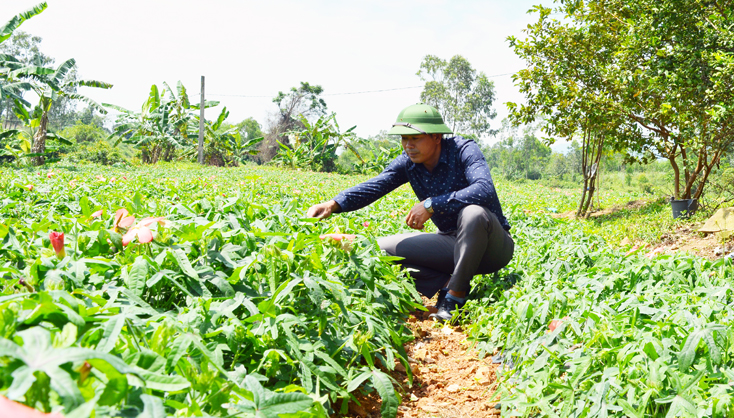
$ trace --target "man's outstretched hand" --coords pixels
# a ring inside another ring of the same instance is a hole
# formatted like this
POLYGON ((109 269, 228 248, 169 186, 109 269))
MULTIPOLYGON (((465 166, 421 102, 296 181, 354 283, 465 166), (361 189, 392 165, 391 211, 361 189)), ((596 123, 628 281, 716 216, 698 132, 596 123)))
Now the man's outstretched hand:
POLYGON ((326 219, 333 213, 338 213, 341 209, 339 205, 333 200, 329 200, 331 201, 321 203, 313 206, 308 209, 307 213, 307 217, 310 218, 326 219))
POLYGON ((420 230, 424 228, 425 223, 432 215, 425 208, 423 202, 420 202, 412 207, 406 218, 406 224, 411 228, 420 230))

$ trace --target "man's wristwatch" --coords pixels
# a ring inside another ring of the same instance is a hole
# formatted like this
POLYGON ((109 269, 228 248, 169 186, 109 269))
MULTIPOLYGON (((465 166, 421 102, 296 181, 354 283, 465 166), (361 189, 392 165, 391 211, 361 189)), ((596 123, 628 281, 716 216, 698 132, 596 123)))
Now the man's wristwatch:
POLYGON ((424 207, 429 214, 433 214, 434 212, 432 206, 432 198, 428 197, 424 202, 424 207))

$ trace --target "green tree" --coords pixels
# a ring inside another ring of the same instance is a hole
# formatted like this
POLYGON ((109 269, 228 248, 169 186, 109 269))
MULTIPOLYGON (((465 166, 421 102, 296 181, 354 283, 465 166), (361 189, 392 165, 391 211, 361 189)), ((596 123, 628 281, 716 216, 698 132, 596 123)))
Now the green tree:
POLYGON ((302 114, 301 119, 302 128, 288 132, 288 136, 291 138, 292 146, 287 145, 279 141, 280 150, 272 161, 276 164, 293 168, 307 168, 313 171, 320 171, 331 172, 336 170, 337 151, 342 145, 356 154, 356 149, 351 145, 355 138, 353 131, 356 125, 343 132, 336 120, 336 114, 332 113, 327 116, 322 116, 312 123, 302 114))
POLYGON ((307 82, 301 82, 299 87, 292 87, 288 93, 279 92, 272 102, 278 106, 278 112, 270 123, 264 140, 261 144, 259 159, 260 163, 270 161, 279 150, 279 142, 287 146, 291 145, 285 134, 291 131, 306 127, 302 122, 303 118, 311 122, 326 115, 327 106, 321 95, 324 89, 319 85, 312 85, 307 82))
POLYGON ((91 143, 103 140, 109 136, 108 132, 98 126, 91 124, 85 124, 79 121, 76 124, 65 128, 59 131, 58 134, 67 139, 72 140, 76 143, 91 143))
POLYGON ((73 58, 64 62, 55 69, 35 66, 24 67, 10 73, 22 80, 27 80, 33 91, 38 97, 38 103, 30 113, 22 109, 18 111, 22 114, 22 119, 29 123, 31 127, 36 129, 33 139, 32 153, 34 154, 33 161, 35 165, 41 165, 46 160, 44 156, 48 134, 49 116, 53 103, 64 97, 85 102, 102 113, 107 113, 104 108, 91 99, 75 92, 77 87, 83 86, 110 89, 112 85, 104 82, 93 80, 77 80, 73 77, 68 76, 77 64, 73 58))
POLYGON ((21 30, 17 30, 4 42, 0 46, 0 53, 10 56, 22 64, 28 65, 49 66, 53 64, 55 60, 41 51, 40 45, 42 41, 41 37, 30 34, 21 30))
POLYGON ((492 107, 495 97, 494 83, 482 72, 477 72, 466 59, 459 55, 455 55, 448 62, 434 55, 427 55, 423 60, 417 73, 426 83, 420 97, 422 101, 437 108, 454 133, 464 133, 473 135, 477 137, 488 134, 495 134, 490 128, 490 121, 496 117, 496 112, 492 107))
MULTIPOLYGON (((16 57, 15 50, 23 42, 15 42, 11 38, 19 26, 28 19, 41 13, 47 8, 47 3, 43 2, 13 17, 0 28, 0 116, 5 112, 7 119, 7 114, 16 108, 16 104, 30 106, 30 104, 22 98, 23 92, 30 89, 30 85, 24 82, 20 82, 11 75, 13 71, 28 65, 31 61, 25 62, 16 57)), ((30 50, 37 46, 40 40, 28 39, 20 36, 26 40, 30 50)), ((40 60, 46 56, 41 56, 40 52, 32 58, 40 60)))
POLYGON ((483 152, 490 168, 499 171, 499 174, 508 179, 526 178, 532 180, 537 180, 542 176, 543 168, 549 163, 552 150, 536 136, 540 126, 534 125, 526 126, 521 133, 518 128, 505 119, 499 132, 500 140, 490 147, 484 147, 483 152))
MULTIPOLYGON (((141 151, 141 159, 143 163, 154 164, 160 160, 171 161, 176 155, 177 150, 190 154, 197 152, 194 145, 198 140, 198 119, 194 111, 200 108, 198 104, 192 104, 189 100, 186 88, 179 80, 176 91, 163 82, 165 88, 161 89, 156 85, 152 85, 148 97, 143 104, 140 113, 109 104, 104 105, 120 112, 115 123, 113 131, 121 139, 117 142, 122 142, 133 145, 141 151)), ((208 102, 204 103, 206 108, 217 106, 219 102, 208 102)))
POLYGON ((550 159, 545 171, 549 177, 553 177, 562 180, 570 171, 570 163, 569 159, 566 155, 559 153, 555 152, 551 154, 550 159))
POLYGON ((341 172, 355 172, 363 174, 371 174, 380 173, 395 158, 403 152, 399 136, 395 135, 387 135, 387 130, 382 130, 376 135, 372 135, 366 138, 358 138, 350 142, 354 150, 348 153, 346 148, 340 154, 338 160, 338 165, 341 172))
MULTIPOLYGON (((179 81, 175 90, 164 82, 162 90, 156 85, 152 85, 148 97, 142 106, 140 112, 131 111, 114 105, 104 104, 121 112, 114 125, 114 133, 120 138, 117 143, 131 144, 140 150, 142 163, 154 164, 160 161, 171 161, 176 158, 185 158, 194 159, 197 153, 199 128, 199 104, 190 103, 186 87, 179 81)), ((243 160, 244 155, 255 154, 254 146, 259 142, 259 138, 243 140, 237 127, 226 124, 225 121, 230 113, 224 106, 216 119, 205 121, 204 142, 206 164, 221 166, 237 164, 243 160)), ((218 101, 207 101, 204 108, 211 108, 219 105, 218 101)))
POLYGON ((92 125, 102 129, 106 130, 105 125, 105 118, 98 113, 93 107, 87 106, 81 110, 77 111, 74 116, 74 123, 77 124, 92 125))
MULTIPOLYGON (((528 68, 517 73, 514 80, 526 97, 526 104, 510 106, 515 121, 525 123, 538 115, 546 115, 548 131, 567 138, 586 138, 592 140, 581 146, 588 151, 598 149, 598 141, 606 142, 613 150, 624 150, 628 160, 643 162, 665 157, 674 171, 674 194, 676 198, 700 198, 708 177, 734 140, 734 74, 733 41, 734 13, 726 1, 703 2, 691 0, 624 0, 580 2, 562 0, 555 9, 538 6, 534 9, 540 15, 539 22, 528 26, 526 39, 509 38, 516 53, 526 61, 528 68), (561 21, 552 18, 553 11, 567 17, 561 21)), ((599 152, 586 159, 598 165, 599 152)))
POLYGON ((302 82, 298 88, 294 87, 286 94, 281 91, 272 101, 278 106, 280 118, 282 124, 297 124, 300 120, 301 115, 307 118, 318 117, 326 114, 327 107, 325 102, 320 96, 323 92, 323 88, 319 85, 311 85, 307 82, 302 82))
MULTIPOLYGON (((236 126, 228 125, 225 121, 229 114, 225 106, 216 120, 212 121, 206 121, 205 142, 205 162, 210 165, 221 166, 236 166, 247 161, 252 157, 259 153, 257 147, 263 139, 262 136, 250 138, 248 132, 244 132, 236 126)), ((253 128, 252 124, 248 122, 248 127, 253 128)))
POLYGON ((544 131, 547 135, 546 141, 551 144, 556 137, 580 140, 579 169, 584 182, 576 216, 585 216, 590 208, 596 189, 600 161, 606 147, 620 147, 619 143, 613 141, 619 136, 618 127, 624 127, 624 118, 611 111, 615 104, 616 85, 605 77, 607 73, 606 65, 614 59, 615 37, 596 24, 582 25, 561 22, 551 17, 552 9, 536 6, 535 10, 541 15, 539 21, 526 29, 529 38, 522 40, 511 37, 510 42, 518 55, 526 61, 528 68, 517 73, 513 78, 526 98, 526 103, 519 105, 509 104, 511 118, 516 123, 530 123, 540 116, 545 120, 544 131))
MULTIPOLYGON (((22 31, 15 31, 11 37, 0 45, 0 53, 13 60, 11 65, 14 69, 39 67, 43 68, 51 67, 55 60, 42 52, 40 46, 42 38, 22 31)), ((48 113, 49 123, 49 129, 57 130, 74 124, 77 117, 77 101, 67 95, 61 95, 52 103, 48 113)), ((19 125, 21 121, 13 110, 16 105, 12 97, 0 101, 0 116, 4 115, 5 125, 19 125)), ((66 84, 63 88, 65 93, 77 93, 77 87, 73 82, 78 79, 77 68, 73 67, 65 76, 66 84)))
MULTIPOLYGON (((40 44, 43 38, 34 36, 20 30, 16 30, 10 38, 0 44, 0 56, 3 55, 12 60, 16 65, 27 66, 32 65, 45 66, 53 64, 54 59, 40 51, 40 44)), ((0 117, 4 117, 6 126, 19 124, 20 122, 15 116, 13 109, 16 106, 12 97, 7 97, 3 100, 0 100, 0 117)))
POLYGON ((251 117, 246 119, 235 125, 237 129, 241 134, 243 139, 252 139, 260 137, 263 137, 262 126, 253 118, 251 117))

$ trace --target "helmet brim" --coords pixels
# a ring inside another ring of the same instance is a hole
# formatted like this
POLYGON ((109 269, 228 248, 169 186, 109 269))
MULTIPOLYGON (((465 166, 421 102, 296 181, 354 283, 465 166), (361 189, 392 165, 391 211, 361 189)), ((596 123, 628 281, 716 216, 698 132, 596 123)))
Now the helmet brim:
POLYGON ((421 130, 428 134, 440 133, 441 134, 452 134, 453 132, 444 124, 413 124, 418 130, 406 126, 394 126, 388 131, 387 135, 418 135, 423 134, 419 130, 421 130))

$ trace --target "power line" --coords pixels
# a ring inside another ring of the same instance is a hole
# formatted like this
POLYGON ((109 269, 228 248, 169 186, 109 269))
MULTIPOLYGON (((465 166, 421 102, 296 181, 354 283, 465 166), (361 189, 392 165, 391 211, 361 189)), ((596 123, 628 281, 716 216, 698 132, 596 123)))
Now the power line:
POLYGON ((412 86, 410 87, 394 88, 390 89, 386 89, 367 91, 352 92, 340 93, 327 94, 323 94, 323 96, 328 96, 351 95, 358 94, 373 93, 390 91, 403 90, 419 88, 421 88, 424 86, 412 86))
MULTIPOLYGON (((330 96, 349 95, 384 92, 410 89, 421 88, 425 86, 420 86, 416 86, 404 87, 388 89, 374 90, 366 91, 350 92, 336 93, 326 94, 322 94, 322 96, 330 96)), ((233 97, 258 98, 271 98, 275 95, 247 95, 225 94, 214 94, 212 93, 207 96, 233 97)))
MULTIPOLYGON (((350 92, 346 92, 326 94, 322 94, 322 96, 333 96, 352 95, 374 93, 403 90, 421 88, 425 87, 422 85, 418 86, 414 86, 404 87, 385 89, 362 91, 350 92)), ((230 97, 255 98, 272 98, 276 95, 251 95, 229 94, 222 94, 208 93, 207 96, 230 97)), ((493 78, 515 74, 512 72, 510 73, 499 74, 487 76, 487 78, 493 78)))

